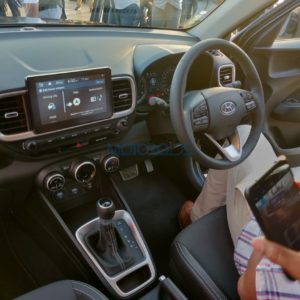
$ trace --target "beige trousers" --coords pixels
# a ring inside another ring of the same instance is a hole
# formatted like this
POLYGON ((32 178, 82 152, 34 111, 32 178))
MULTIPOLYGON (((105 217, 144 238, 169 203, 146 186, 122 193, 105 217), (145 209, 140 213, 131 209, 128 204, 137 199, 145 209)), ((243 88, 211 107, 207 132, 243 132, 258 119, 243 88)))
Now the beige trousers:
MULTIPOLYGON (((255 148, 249 157, 243 162, 237 166, 228 170, 218 170, 210 169, 207 176, 203 189, 196 200, 191 212, 192 222, 217 208, 223 205, 227 205, 227 213, 228 223, 232 238, 235 245, 242 228, 245 224, 249 222, 251 215, 250 209, 244 196, 244 190, 251 185, 260 177, 277 161, 277 157, 270 144, 262 134, 255 148)), ((242 145, 244 144, 250 131, 250 126, 243 125, 238 127, 242 145)))

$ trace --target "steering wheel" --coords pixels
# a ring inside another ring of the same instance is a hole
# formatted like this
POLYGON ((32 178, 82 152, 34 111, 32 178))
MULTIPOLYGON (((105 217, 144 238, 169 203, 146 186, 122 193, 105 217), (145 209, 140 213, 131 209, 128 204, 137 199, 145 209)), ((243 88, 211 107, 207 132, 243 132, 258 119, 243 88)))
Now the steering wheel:
POLYGON ((264 120, 264 97, 262 85, 257 70, 249 57, 243 50, 233 43, 222 39, 207 39, 196 44, 190 49, 185 54, 181 59, 175 71, 171 85, 170 98, 170 111, 172 124, 179 141, 183 144, 187 151, 191 153, 193 158, 208 168, 221 169, 228 169, 240 163, 246 159, 255 147, 262 131, 264 120), (206 51, 219 49, 235 59, 247 77, 248 90, 225 87, 216 87, 200 90, 185 92, 188 74, 191 67, 199 55, 206 51), (220 159, 206 155, 196 141, 195 134, 203 133, 213 144, 221 155, 220 159), (241 123, 242 119, 248 115, 251 117, 252 125, 250 133, 244 145, 242 146, 237 128, 241 123))

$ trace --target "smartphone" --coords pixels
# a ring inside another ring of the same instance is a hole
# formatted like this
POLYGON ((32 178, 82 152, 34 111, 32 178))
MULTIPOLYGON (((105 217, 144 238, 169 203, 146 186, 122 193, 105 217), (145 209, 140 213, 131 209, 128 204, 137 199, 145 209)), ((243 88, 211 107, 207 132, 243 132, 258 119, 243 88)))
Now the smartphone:
POLYGON ((265 174, 253 185, 245 190, 245 196, 255 217, 266 237, 270 240, 278 243, 294 250, 300 250, 300 195, 288 162, 285 160, 280 160, 265 174))

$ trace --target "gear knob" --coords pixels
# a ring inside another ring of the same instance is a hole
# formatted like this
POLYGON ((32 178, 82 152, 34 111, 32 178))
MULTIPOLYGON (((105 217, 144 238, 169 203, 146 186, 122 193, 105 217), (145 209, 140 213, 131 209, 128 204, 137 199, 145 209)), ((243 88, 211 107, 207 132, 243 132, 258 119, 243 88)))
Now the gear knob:
POLYGON ((100 221, 102 220, 109 221, 114 217, 115 211, 115 206, 112 200, 108 198, 102 198, 98 200, 96 206, 97 214, 100 219, 100 221))

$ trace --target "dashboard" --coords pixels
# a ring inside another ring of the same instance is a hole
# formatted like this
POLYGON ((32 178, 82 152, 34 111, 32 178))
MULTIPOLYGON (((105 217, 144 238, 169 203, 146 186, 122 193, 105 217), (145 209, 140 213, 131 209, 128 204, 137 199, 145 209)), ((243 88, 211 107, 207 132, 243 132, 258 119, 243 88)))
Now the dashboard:
MULTIPOLYGON (((199 40, 187 33, 158 30, 113 28, 39 27, 41 28, 0 28, 1 49, 0 64, 0 197, 2 201, 2 207, 11 203, 25 204, 41 192, 59 212, 69 211, 86 203, 105 192, 109 174, 118 170, 129 170, 125 176, 132 177, 132 166, 166 153, 173 153, 181 149, 171 124, 168 106, 170 102, 170 88, 175 69, 182 56, 199 40), (149 104, 155 97, 167 104, 163 109, 158 105, 149 104)), ((231 60, 224 54, 219 51, 205 53, 197 58, 189 73, 186 89, 191 90, 229 84, 235 80, 235 69, 231 60)), ((40 196, 36 196, 39 203, 40 196)))
MULTIPOLYGON (((45 158, 58 154, 71 153, 115 142, 125 137, 137 121, 149 119, 161 107, 150 101, 154 98, 166 103, 166 109, 170 100, 170 89, 173 76, 178 63, 184 54, 198 40, 188 34, 179 32, 136 30, 129 31, 125 29, 111 30, 103 28, 89 29, 84 32, 75 28, 66 29, 52 28, 38 29, 31 28, 25 31, 19 30, 1 30, 3 54, 0 58, 1 72, 6 75, 0 83, 0 146, 23 156, 45 158)), ((235 66, 227 56, 218 50, 213 50, 200 55, 191 68, 187 82, 186 90, 198 90, 214 86, 231 84, 235 79, 235 66)), ((158 130, 166 120, 156 118, 155 135, 166 132, 158 130)), ((148 128, 151 134, 151 120, 148 128)), ((168 133, 173 133, 171 128, 168 133)))
MULTIPOLYGON (((173 76, 177 65, 185 52, 173 53, 165 55, 164 51, 161 52, 161 57, 156 56, 154 61, 141 66, 136 66, 137 98, 137 112, 145 112, 151 110, 151 103, 150 99, 154 97, 162 99, 168 104, 170 101, 170 92, 173 76)), ((214 86, 232 83, 235 79, 235 69, 234 65, 228 57, 218 50, 214 50, 203 54, 199 56, 193 65, 190 71, 187 82, 186 91, 199 90, 214 86)), ((143 51, 144 46, 136 49, 136 52, 143 51)), ((159 46, 156 51, 160 50, 159 46)))

